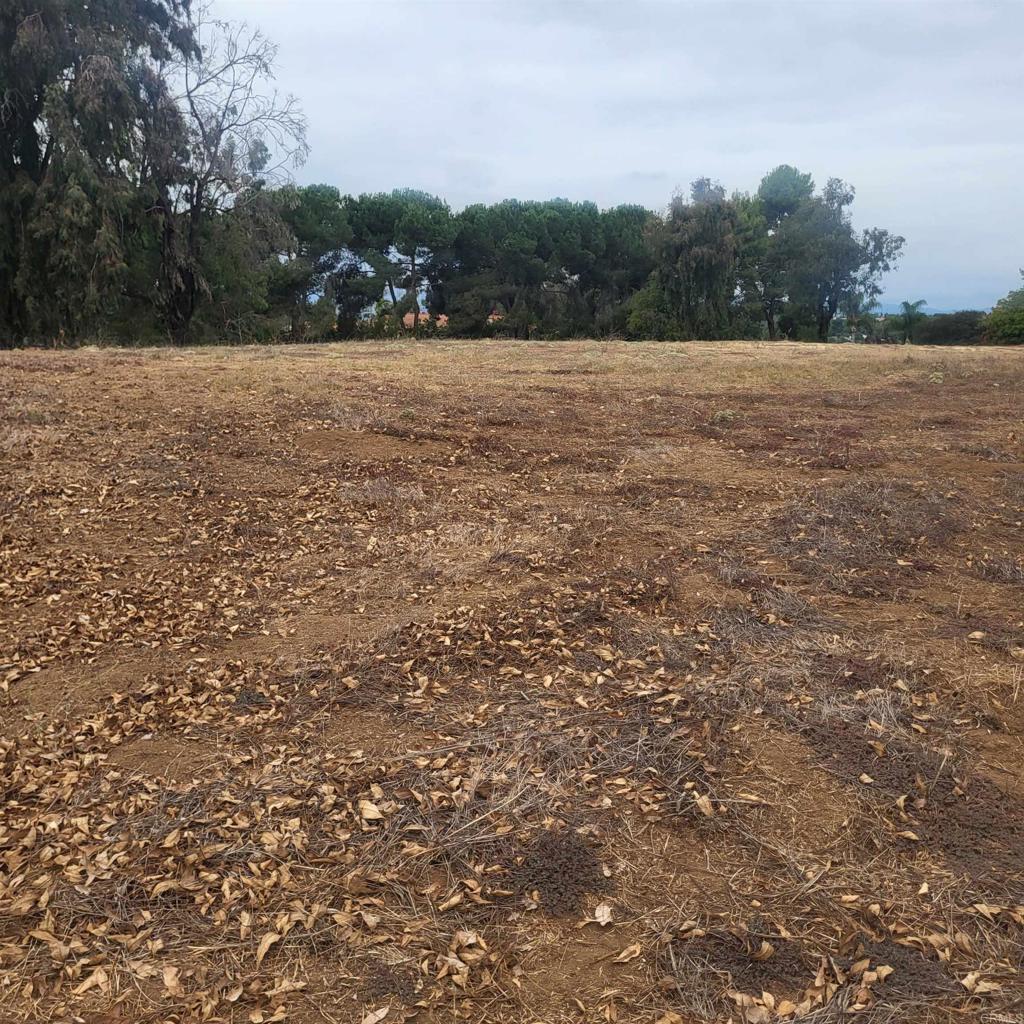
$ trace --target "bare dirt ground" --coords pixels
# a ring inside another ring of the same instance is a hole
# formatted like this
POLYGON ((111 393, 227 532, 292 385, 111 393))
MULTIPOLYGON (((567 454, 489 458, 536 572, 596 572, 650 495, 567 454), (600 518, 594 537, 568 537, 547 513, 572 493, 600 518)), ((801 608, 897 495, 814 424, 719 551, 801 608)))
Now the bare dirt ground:
POLYGON ((228 350, 20 352, 0 358, 0 1020, 88 1022, 653 1022, 1024 1021, 1024 699, 1024 352, 747 344, 451 343, 228 350))

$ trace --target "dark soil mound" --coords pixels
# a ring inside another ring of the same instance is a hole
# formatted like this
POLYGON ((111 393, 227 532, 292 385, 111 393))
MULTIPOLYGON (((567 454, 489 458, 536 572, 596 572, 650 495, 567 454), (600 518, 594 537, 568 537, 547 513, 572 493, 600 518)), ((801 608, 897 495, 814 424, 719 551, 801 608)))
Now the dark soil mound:
POLYGON ((814 981, 817 962, 808 957, 800 944, 774 936, 765 943, 759 938, 723 930, 711 930, 707 934, 675 940, 672 960, 677 966, 672 972, 683 986, 695 973, 716 972, 729 988, 759 996, 764 990, 779 995, 796 996, 814 981))
POLYGON ((508 866, 510 877, 517 893, 526 895, 537 894, 540 904, 548 913, 558 916, 579 913, 583 898, 588 895, 606 892, 610 887, 609 881, 603 874, 601 863, 595 851, 584 839, 574 832, 545 833, 524 847, 508 866))
POLYGON ((940 851, 953 866, 977 879, 993 879, 1003 875, 1024 872, 1024 805, 984 777, 967 778, 967 771, 955 761, 925 747, 893 738, 884 739, 881 754, 862 729, 839 720, 810 725, 803 734, 823 758, 823 767, 853 784, 866 775, 873 781, 864 790, 895 802, 902 796, 902 816, 897 825, 908 842, 921 841, 940 851))

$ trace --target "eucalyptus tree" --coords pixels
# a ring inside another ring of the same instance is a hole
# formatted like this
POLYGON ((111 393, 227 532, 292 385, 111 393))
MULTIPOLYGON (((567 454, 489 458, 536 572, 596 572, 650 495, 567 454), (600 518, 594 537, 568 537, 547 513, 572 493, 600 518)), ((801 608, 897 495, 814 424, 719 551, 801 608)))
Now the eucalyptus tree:
POLYGON ((788 164, 778 166, 763 177, 755 196, 734 196, 740 214, 741 234, 739 265, 740 286, 748 307, 755 310, 764 322, 769 339, 778 337, 778 321, 786 306, 788 284, 787 271, 800 257, 800 247, 791 232, 783 230, 785 222, 810 201, 814 190, 813 178, 788 164))
POLYGON ((167 61, 196 59, 198 52, 185 0, 104 0, 88 4, 77 0, 5 0, 0 6, 0 345, 35 336, 84 333, 115 303, 127 275, 130 247, 146 204, 140 189, 155 164, 174 160, 183 142, 184 125, 160 69, 167 61))
POLYGON ((689 200, 679 194, 674 196, 665 219, 651 234, 656 264, 655 274, 658 286, 683 336, 694 338, 723 338, 730 334, 732 308, 737 293, 741 236, 740 214, 735 201, 727 198, 722 187, 703 178, 693 182, 689 200))
POLYGON ((859 233, 853 229, 849 209, 856 195, 853 187, 837 178, 831 178, 821 193, 803 202, 779 226, 780 241, 789 254, 787 265, 787 293, 794 320, 809 323, 819 341, 827 340, 832 321, 842 304, 857 291, 870 300, 878 295, 880 276, 892 269, 901 254, 905 239, 884 229, 871 228, 859 233))
POLYGON ((778 319, 786 301, 786 271, 789 258, 777 229, 771 227, 760 197, 742 195, 734 197, 739 225, 739 249, 737 261, 737 279, 746 307, 764 324, 769 339, 774 340, 778 335, 778 319))

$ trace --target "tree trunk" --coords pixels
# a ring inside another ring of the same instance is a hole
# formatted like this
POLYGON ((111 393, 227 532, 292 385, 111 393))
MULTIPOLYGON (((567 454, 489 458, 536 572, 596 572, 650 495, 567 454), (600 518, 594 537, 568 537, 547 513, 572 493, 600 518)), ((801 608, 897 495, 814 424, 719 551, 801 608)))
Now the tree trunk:
POLYGON ((195 269, 198 257, 198 232, 201 220, 201 211, 194 201, 188 213, 187 233, 183 243, 180 239, 180 223, 166 190, 160 188, 157 212, 162 218, 160 283, 162 312, 172 343, 178 346, 184 345, 188 339, 191 323, 198 305, 199 279, 195 269))
MULTIPOLYGON (((392 303, 393 314, 397 319, 398 313, 398 305, 394 285, 392 280, 389 276, 386 280, 392 303)), ((396 329, 401 329, 401 324, 396 322, 396 329)))
POLYGON ((172 254, 171 258, 174 262, 168 271, 168 294, 166 298, 166 319, 173 344, 180 346, 186 344, 196 307, 196 285, 195 275, 191 267, 186 265, 174 266, 177 261, 172 254))
POLYGON ((416 262, 415 247, 413 247, 410 259, 410 287, 412 291, 413 299, 413 332, 415 338, 418 334, 419 315, 418 288, 416 274, 416 262))
POLYGON ((822 342, 827 342, 830 325, 832 318, 828 311, 823 309, 819 312, 818 323, 818 340, 822 342))
POLYGON ((181 284, 177 286, 172 294, 168 320, 172 341, 176 346, 184 346, 187 342, 191 323, 194 313, 194 304, 192 300, 193 288, 193 276, 191 270, 183 267, 180 271, 181 284))

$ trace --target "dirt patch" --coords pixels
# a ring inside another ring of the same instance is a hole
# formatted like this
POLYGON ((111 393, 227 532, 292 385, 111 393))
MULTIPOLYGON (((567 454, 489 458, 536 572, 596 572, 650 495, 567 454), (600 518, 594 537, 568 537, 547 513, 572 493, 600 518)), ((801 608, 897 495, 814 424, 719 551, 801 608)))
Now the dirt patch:
POLYGON ((334 709, 326 721, 313 723, 309 731, 329 750, 350 755, 360 751, 371 757, 377 757, 390 753, 407 754, 411 751, 430 749, 436 738, 426 730, 417 729, 409 724, 389 721, 384 709, 357 708, 341 706, 334 709))
POLYGON ((747 797, 756 800, 747 816, 751 828, 760 836, 768 839, 774 847, 820 857, 847 838, 858 811, 857 801, 836 790, 832 779, 815 764, 814 750, 797 735, 779 727, 777 723, 760 719, 746 719, 739 734, 749 746, 743 755, 749 766, 741 778, 742 790, 747 797))
POLYGON ((998 728, 979 728, 971 730, 965 737, 965 742, 976 758, 977 769, 1012 796, 1015 801, 1024 803, 1024 772, 1020 769, 1024 761, 1024 732, 1020 724, 1021 713, 1007 716, 1007 721, 998 728))
POLYGON ((446 460, 455 452, 456 446, 447 442, 430 439, 420 439, 413 437, 402 437, 375 432, 338 429, 313 429, 301 433, 296 441, 297 446, 310 453, 322 457, 360 462, 397 462, 411 460, 432 462, 446 460))
POLYGON ((96 707, 115 693, 130 691, 150 674, 171 671, 175 666, 184 664, 188 659, 186 653, 149 654, 142 652, 128 652, 111 658, 105 658, 96 665, 51 668, 26 676, 15 692, 16 711, 0 725, 0 735, 8 729, 17 729, 19 716, 23 722, 26 716, 36 720, 60 719, 80 715, 87 710, 96 707))
POLYGON ((598 1020, 615 1019, 619 1011, 638 1005, 649 985, 642 959, 620 964, 613 961, 629 944, 631 936, 619 928, 598 929, 592 926, 582 930, 567 925, 547 930, 526 954, 521 963, 523 1008, 529 1021, 557 1020, 556 1013, 571 1019, 588 1013, 598 1020))
POLYGON ((114 748, 108 756, 106 764, 123 772, 178 783, 209 776, 228 767, 227 754, 230 749, 230 743, 195 739, 171 733, 140 737, 130 742, 114 748))

